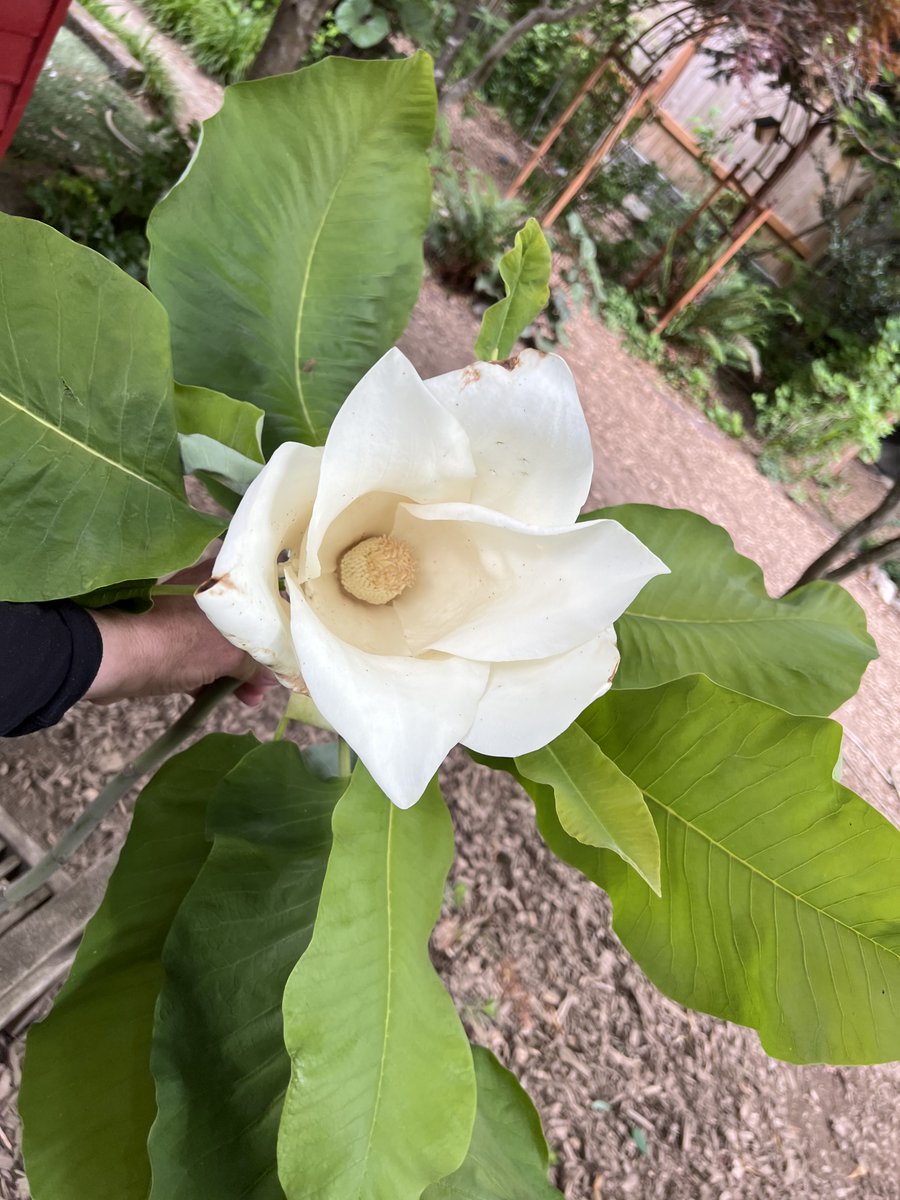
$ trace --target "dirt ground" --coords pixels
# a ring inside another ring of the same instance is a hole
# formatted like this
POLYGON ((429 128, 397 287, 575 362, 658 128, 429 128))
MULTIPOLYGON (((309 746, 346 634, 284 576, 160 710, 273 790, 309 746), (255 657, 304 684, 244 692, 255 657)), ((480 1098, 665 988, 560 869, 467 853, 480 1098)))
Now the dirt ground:
MULTIPOLYGON (((600 892, 547 853, 534 830, 530 804, 510 780, 474 765, 456 751, 442 774, 457 828, 457 856, 445 909, 434 938, 435 959, 472 1033, 518 1073, 538 1104, 555 1157, 555 1180, 569 1200, 900 1200, 896 1107, 900 1067, 799 1068, 767 1059, 753 1033, 685 1010, 658 994, 611 933, 609 906, 600 892)), ((760 476, 749 453, 723 436, 646 365, 630 358, 601 323, 583 317, 571 328, 572 346, 564 353, 576 376, 595 444, 596 468, 589 506, 630 500, 689 507, 726 526, 740 549, 763 564, 771 593, 783 591, 834 535, 821 516, 792 502, 781 488, 760 476)), ((163 729, 181 704, 166 701, 77 708, 54 730, 0 744, 0 796, 13 815, 37 837, 48 841, 93 799, 103 781, 163 729)), ((846 745, 846 780, 900 825, 900 806, 888 770, 900 762, 900 617, 864 579, 849 586, 864 608, 882 657, 868 669, 861 692, 840 714, 853 738, 846 745)), ((401 345, 425 376, 460 366, 469 359, 478 325, 465 298, 448 295, 429 279, 401 345)), ((14 1098, 23 1044, 17 1036, 0 1045, 0 1199, 27 1200, 18 1156, 14 1098)), ((504 128, 484 121, 458 134, 473 159, 502 179, 516 153, 504 128)), ((91 840, 82 863, 118 841, 128 821, 124 803, 91 840)), ((245 729, 248 714, 233 703, 208 728, 245 729)), ((275 727, 277 697, 249 722, 263 735, 275 727)))

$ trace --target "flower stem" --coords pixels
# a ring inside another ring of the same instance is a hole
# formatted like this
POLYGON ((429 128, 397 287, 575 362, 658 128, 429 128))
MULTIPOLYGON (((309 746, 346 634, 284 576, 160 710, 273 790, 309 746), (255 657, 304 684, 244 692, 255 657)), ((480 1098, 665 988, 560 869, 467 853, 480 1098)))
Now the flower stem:
POLYGON ((203 688, 189 707, 163 734, 106 784, 94 800, 60 839, 49 853, 32 868, 9 886, 0 898, 0 914, 41 887, 59 867, 65 863, 116 804, 140 778, 154 770, 185 740, 200 726, 212 710, 239 686, 239 680, 224 677, 203 688))
POLYGON ((277 742, 282 740, 290 719, 287 706, 273 734, 272 741, 277 742))
POLYGON ((196 592, 198 584, 196 583, 188 584, 157 584, 150 588, 150 597, 192 595, 196 592))

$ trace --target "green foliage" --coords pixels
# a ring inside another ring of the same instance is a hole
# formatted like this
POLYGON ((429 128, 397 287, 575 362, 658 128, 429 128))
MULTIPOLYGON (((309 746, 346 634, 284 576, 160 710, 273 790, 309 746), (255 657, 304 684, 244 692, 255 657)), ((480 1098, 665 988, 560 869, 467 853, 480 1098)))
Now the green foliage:
POLYGON ((385 39, 390 31, 390 19, 386 11, 372 0, 341 0, 334 11, 334 19, 338 30, 349 38, 355 46, 365 49, 376 45, 385 39))
POLYGON ((772 341, 773 362, 767 364, 768 373, 777 383, 789 379, 799 364, 801 370, 808 359, 827 356, 834 346, 833 339, 853 335, 868 341, 878 336, 886 320, 900 311, 900 189, 879 181, 855 202, 847 203, 842 190, 823 175, 825 187, 821 202, 821 215, 829 236, 824 256, 799 271, 785 292, 803 318, 802 338, 789 323, 784 329, 782 339, 772 341))
POLYGON ((150 144, 138 155, 106 151, 101 153, 99 166, 84 174, 59 169, 29 188, 29 196, 37 206, 43 220, 73 240, 101 253, 137 279, 145 279, 149 250, 145 230, 146 222, 154 206, 183 170, 188 160, 188 148, 174 129, 166 125, 158 124, 150 129, 150 144))
POLYGON ((423 154, 432 137, 435 103, 430 61, 422 53, 406 61, 358 63, 334 58, 298 73, 242 84, 227 93, 222 110, 205 125, 203 140, 187 173, 155 211, 148 228, 151 244, 150 282, 169 313, 176 373, 182 382, 211 388, 261 406, 267 413, 263 442, 269 452, 284 439, 321 443, 338 408, 362 375, 401 334, 417 295, 422 272, 422 236, 427 219, 430 188, 423 154), (282 131, 278 139, 269 136, 274 123, 282 131))
POLYGON ((537 807, 539 829, 553 851, 603 887, 613 900, 615 932, 655 984, 679 1002, 757 1029, 767 1053, 794 1062, 878 1063, 900 1057, 900 1026, 895 1018, 900 976, 900 831, 832 777, 840 750, 841 728, 828 720, 796 717, 697 677, 680 679, 649 691, 612 692, 591 706, 578 722, 617 766, 641 788, 654 819, 661 844, 661 898, 614 853, 585 846, 565 833, 555 814, 552 789, 523 780, 537 807))
POLYGON ((539 1118, 532 1102, 513 1075, 502 1067, 487 1049, 472 1046, 477 1088, 477 1110, 471 1141, 465 1160, 453 1174, 427 1187, 421 1200, 519 1200, 560 1200, 561 1193, 547 1182, 549 1154, 539 1118))
POLYGON ((142 792, 136 804, 132 826, 100 907, 88 925, 69 977, 46 1020, 31 1028, 19 1107, 25 1122, 24 1150, 32 1196, 40 1200, 146 1200, 151 1185, 146 1139, 157 1111, 150 1068, 151 1037, 158 994, 163 980, 162 949, 175 915, 208 854, 205 825, 207 799, 219 782, 257 743, 255 737, 212 734, 165 764, 142 792))
POLYGON ((823 174, 825 188, 820 208, 829 239, 824 257, 799 270, 785 291, 803 324, 789 320, 773 326, 765 354, 763 388, 753 397, 759 412, 758 427, 766 442, 760 468, 787 481, 810 476, 825 484, 834 465, 852 448, 858 448, 864 460, 878 457, 878 442, 897 417, 900 321, 900 176, 893 170, 879 171, 863 196, 847 199, 844 186, 838 187, 823 174))
POLYGON ((530 217, 524 227, 516 235, 513 249, 503 256, 499 264, 499 272, 503 282, 506 295, 485 312, 475 347, 476 357, 485 360, 505 359, 510 355, 520 334, 543 309, 549 297, 549 279, 551 267, 550 249, 537 221, 530 217))
POLYGON ((558 819, 568 834, 584 844, 612 850, 630 864, 658 895, 660 874, 659 843, 651 817, 640 791, 576 724, 544 748, 517 758, 516 763, 520 772, 530 780, 553 787, 558 819))
POLYGON ((188 506, 177 445, 166 313, 148 291, 103 258, 35 221, 3 216, 0 220, 0 296, 7 316, 0 330, 0 395, 7 466, 0 479, 0 502, 4 511, 0 556, 16 570, 3 572, 3 599, 31 601, 73 596, 125 580, 158 577, 194 562, 222 524, 188 506))
POLYGON ((479 275, 491 268, 511 239, 524 211, 521 201, 503 199, 491 177, 476 169, 457 170, 446 127, 439 130, 437 147, 432 156, 434 186, 431 218, 426 235, 426 251, 429 263, 436 275, 449 287, 470 290, 479 275))
POLYGON ((283 1108, 278 1146, 279 1177, 289 1200, 305 1197, 340 1200, 354 1196, 389 1196, 394 1200, 418 1200, 429 1185, 458 1168, 466 1155, 475 1114, 476 1086, 470 1049, 460 1021, 430 962, 427 945, 440 909, 445 881, 453 855, 453 824, 435 781, 411 810, 396 810, 359 764, 333 816, 334 840, 311 944, 288 981, 284 997, 284 1037, 292 1062, 292 1076, 283 1108))
POLYGON ((727 532, 695 513, 646 505, 623 505, 589 514, 619 521, 668 564, 671 574, 651 580, 616 625, 622 661, 613 687, 620 690, 649 687, 700 671, 723 686, 800 714, 827 715, 856 692, 863 672, 876 653, 862 610, 845 589, 827 582, 813 582, 776 601, 768 596, 760 567, 737 553, 727 532))
MULTIPOLYGON (((730 366, 749 372, 756 378, 761 373, 761 355, 776 323, 787 318, 799 320, 797 310, 786 297, 770 285, 744 271, 737 270, 721 280, 702 294, 673 319, 665 331, 664 338, 695 352, 714 366, 730 366)), ((681 282, 687 288, 707 266, 707 259, 703 256, 681 282)))
MULTIPOLYGON (((362 0, 339 0, 334 9, 333 16, 328 22, 354 47, 365 50, 381 46, 392 32, 401 32, 419 47, 433 49, 430 43, 435 14, 430 0, 362 0)), ((389 57, 394 53, 387 44, 384 49, 389 57)))
POLYGON ((261 445, 261 437, 264 415, 263 411, 255 406, 207 389, 187 386, 175 383, 176 418, 182 465, 185 474, 196 474, 213 497, 231 512, 258 473, 264 460, 261 445))
POLYGON ((889 188, 896 190, 900 183, 900 79, 891 71, 884 67, 875 85, 855 97, 837 112, 838 125, 842 135, 842 148, 845 154, 860 158, 868 171, 878 174, 889 188))
POLYGON ((151 1065, 157 1088, 158 1114, 148 1141, 153 1184, 150 1196, 162 1200, 193 1200, 200 1195, 253 1197, 257 1200, 283 1200, 274 1165, 280 1106, 290 1078, 290 1062, 283 1043, 281 1001, 287 978, 310 942, 330 848, 332 811, 344 788, 344 781, 323 781, 308 768, 295 744, 267 743, 248 753, 219 784, 210 802, 206 829, 213 846, 173 920, 161 958, 165 972, 154 1029, 151 1065))
POLYGON ((226 84, 242 79, 257 55, 270 25, 274 4, 248 4, 238 0, 145 0, 144 8, 160 27, 184 43, 199 66, 226 84))
MULTIPOLYGON (((487 100, 501 108, 515 129, 531 142, 567 104, 606 48, 627 28, 628 5, 617 2, 604 4, 573 20, 537 25, 510 47, 483 87, 487 100)), ((624 92, 616 76, 610 73, 581 105, 553 148, 553 160, 570 168, 589 145, 598 138, 616 110, 624 92)), ((459 64, 461 73, 472 68, 499 31, 495 26, 484 39, 473 38, 459 64)), ((508 21, 516 20, 532 5, 512 4, 507 11, 508 21)))
POLYGON ((857 448, 862 459, 872 462, 879 458, 880 440, 888 435, 897 421, 900 409, 900 315, 887 319, 877 340, 869 342, 836 328, 830 336, 835 348, 827 357, 817 358, 790 380, 778 385, 771 394, 755 393, 753 398, 759 413, 757 422, 768 452, 777 461, 791 460, 790 466, 785 465, 788 477, 818 476, 835 465, 850 448, 857 448))

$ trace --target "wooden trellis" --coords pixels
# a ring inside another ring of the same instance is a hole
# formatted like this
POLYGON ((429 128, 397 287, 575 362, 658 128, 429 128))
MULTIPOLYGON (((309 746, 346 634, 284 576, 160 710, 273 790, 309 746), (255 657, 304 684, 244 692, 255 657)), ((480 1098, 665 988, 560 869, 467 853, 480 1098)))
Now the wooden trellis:
MULTIPOLYGON (((608 128, 588 152, 582 165, 568 178, 541 218, 543 228, 550 229, 635 120, 651 113, 697 161, 705 157, 694 139, 666 114, 661 105, 717 22, 700 22, 691 9, 666 14, 625 46, 609 48, 589 73, 564 111, 559 115, 507 191, 507 197, 515 196, 579 109, 610 69, 631 88, 608 128), (637 53, 647 59, 644 68, 636 71, 631 62, 637 53)), ((830 122, 829 113, 810 113, 803 135, 794 143, 785 143, 788 149, 765 174, 772 147, 765 147, 742 175, 743 161, 728 169, 714 161, 711 167, 716 178, 712 188, 676 231, 676 240, 689 230, 725 188, 735 191, 744 202, 730 226, 723 226, 724 242, 707 272, 683 294, 675 298, 659 319, 655 330, 659 332, 708 285, 764 225, 784 245, 803 258, 809 251, 775 214, 772 191, 813 144, 830 122), (746 184, 753 171, 763 178, 752 192, 746 184)), ((630 282, 633 288, 649 277, 662 261, 665 251, 661 249, 630 282)))

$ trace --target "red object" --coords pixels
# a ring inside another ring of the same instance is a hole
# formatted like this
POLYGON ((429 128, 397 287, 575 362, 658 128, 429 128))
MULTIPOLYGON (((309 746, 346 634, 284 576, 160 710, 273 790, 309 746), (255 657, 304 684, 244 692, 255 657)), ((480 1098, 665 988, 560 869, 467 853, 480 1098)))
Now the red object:
POLYGON ((64 20, 70 0, 0 0, 0 158, 6 152, 30 97, 36 81, 57 32, 64 20))

